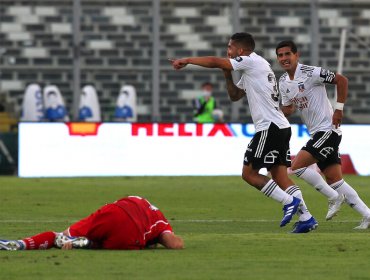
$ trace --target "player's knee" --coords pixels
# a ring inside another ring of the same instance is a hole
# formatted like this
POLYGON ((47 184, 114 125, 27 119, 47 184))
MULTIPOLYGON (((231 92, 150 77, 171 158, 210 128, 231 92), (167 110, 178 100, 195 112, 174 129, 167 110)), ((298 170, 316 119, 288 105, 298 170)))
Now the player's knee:
POLYGON ((242 178, 245 182, 249 183, 250 177, 247 173, 246 175, 243 171, 242 176, 242 178))
POLYGON ((256 186, 257 184, 256 176, 254 174, 250 173, 243 172, 242 177, 243 180, 249 184, 253 186, 256 186))

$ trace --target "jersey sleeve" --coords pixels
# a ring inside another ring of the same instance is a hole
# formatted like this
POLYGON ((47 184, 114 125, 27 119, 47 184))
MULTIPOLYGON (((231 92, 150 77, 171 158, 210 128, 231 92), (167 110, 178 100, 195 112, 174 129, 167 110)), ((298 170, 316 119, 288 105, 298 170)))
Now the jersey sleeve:
POLYGON ((167 233, 173 233, 173 230, 170 224, 168 223, 167 225, 163 225, 160 229, 160 234, 167 233))
MULTIPOLYGON (((231 57, 230 62, 233 68, 233 71, 247 71, 251 69, 252 69, 253 63, 253 59, 247 56, 237 56, 239 57, 232 58, 231 57)), ((238 88, 243 89, 243 86, 242 81, 240 78, 239 81, 235 84, 238 88)))
POLYGON ((332 84, 335 78, 336 74, 333 72, 327 69, 319 67, 315 67, 314 71, 313 72, 313 77, 316 78, 316 81, 321 84, 323 83, 332 84))
POLYGON ((237 57, 229 59, 234 71, 243 70, 248 70, 252 68, 253 66, 253 59, 247 56, 239 56, 237 57))

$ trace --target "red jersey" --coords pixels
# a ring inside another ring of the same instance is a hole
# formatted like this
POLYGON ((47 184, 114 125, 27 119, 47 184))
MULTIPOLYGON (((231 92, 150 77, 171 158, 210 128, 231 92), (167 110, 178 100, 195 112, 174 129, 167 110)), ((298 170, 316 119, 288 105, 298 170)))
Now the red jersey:
POLYGON ((172 232, 172 228, 163 214, 158 208, 151 204, 145 199, 138 196, 128 196, 130 197, 123 198, 113 203, 118 206, 124 210, 130 217, 138 228, 143 239, 147 243, 159 237, 161 233, 166 232, 172 232))
POLYGON ((163 214, 158 208, 150 204, 146 199, 136 196, 129 196, 102 207, 88 217, 70 226, 69 230, 70 236, 84 236, 92 241, 95 247, 106 249, 141 249, 152 244, 157 243, 161 234, 167 232, 172 233, 172 228, 163 214))

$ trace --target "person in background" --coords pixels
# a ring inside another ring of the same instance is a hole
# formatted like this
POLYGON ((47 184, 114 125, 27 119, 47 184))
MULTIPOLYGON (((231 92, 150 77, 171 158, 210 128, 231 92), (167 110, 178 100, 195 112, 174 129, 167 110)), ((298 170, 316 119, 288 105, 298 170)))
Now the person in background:
POLYGON ((145 199, 138 196, 128 196, 106 205, 102 207, 87 217, 73 224, 64 231, 60 233, 51 231, 45 232, 26 238, 19 240, 0 240, 0 250, 24 250, 47 249, 55 247, 65 249, 96 249, 119 250, 136 250, 148 248, 155 248, 159 244, 168 249, 181 249, 185 246, 182 238, 174 234, 171 226, 161 211, 145 199))
POLYGON ((202 84, 202 94, 195 99, 193 103, 194 107, 194 111, 193 120, 198 123, 213 123, 216 121, 214 117, 213 112, 216 108, 216 103, 215 99, 212 94, 213 92, 213 85, 209 82, 205 82, 207 83, 202 84))
POLYGON ((339 147, 342 137, 342 132, 340 128, 343 116, 343 109, 348 93, 348 79, 342 75, 317 66, 304 65, 299 62, 299 55, 296 44, 292 41, 282 41, 277 45, 276 50, 277 59, 280 65, 286 72, 280 77, 279 88, 282 95, 282 109, 285 115, 289 116, 297 109, 310 134, 311 138, 299 152, 293 161, 291 169, 298 177, 304 180, 329 199, 329 209, 325 220, 330 220, 336 215, 344 201, 363 217, 362 222, 354 229, 368 229, 370 224, 370 210, 357 193, 343 178, 342 173, 339 147), (337 99, 333 109, 328 98, 325 86, 327 84, 337 84, 337 99), (307 167, 314 163, 318 165, 326 180, 316 171, 307 167))

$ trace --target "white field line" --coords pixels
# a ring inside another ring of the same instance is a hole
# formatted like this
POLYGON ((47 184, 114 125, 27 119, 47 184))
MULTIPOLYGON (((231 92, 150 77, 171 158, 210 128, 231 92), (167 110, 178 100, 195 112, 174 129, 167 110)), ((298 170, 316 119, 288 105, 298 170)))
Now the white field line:
MULTIPOLYGON (((168 220, 171 222, 190 223, 235 223, 233 222, 240 223, 269 223, 280 222, 280 220, 275 220, 257 219, 246 219, 240 220, 242 219, 228 219, 224 220, 220 219, 221 220, 216 219, 204 220, 188 219, 190 220, 168 220)), ((348 223, 357 222, 361 219, 357 220, 342 220, 326 221, 329 223, 348 223)))
MULTIPOLYGON (((235 219, 178 219, 180 220, 174 219, 176 220, 168 220, 172 223, 175 222, 175 223, 179 222, 180 223, 274 223, 279 221, 281 220, 276 220, 254 219, 245 219, 241 220, 235 219)), ((0 220, 1 225, 2 224, 11 223, 22 223, 26 224, 31 223, 73 223, 79 220, 62 220, 64 219, 56 220, 19 220, 13 219, 11 220, 0 220)), ((360 220, 336 220, 332 221, 327 222, 329 223, 350 223, 357 222, 360 220)))

